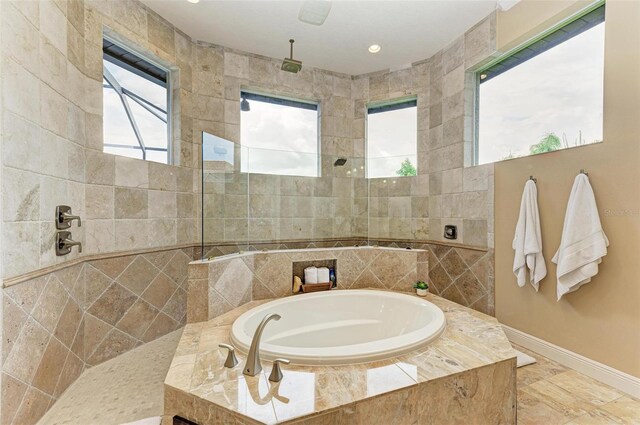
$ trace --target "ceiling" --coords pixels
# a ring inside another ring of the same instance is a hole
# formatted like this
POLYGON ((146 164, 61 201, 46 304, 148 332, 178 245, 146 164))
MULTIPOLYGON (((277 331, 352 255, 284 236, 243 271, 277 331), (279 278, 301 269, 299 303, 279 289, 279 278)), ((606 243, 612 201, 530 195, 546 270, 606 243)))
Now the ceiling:
POLYGON ((298 14, 305 1, 281 1, 257 0, 237 1, 202 0, 196 5, 185 0, 143 0, 144 3, 194 39, 208 42, 274 58, 289 57, 289 38, 295 38, 294 58, 303 61, 303 65, 354 75, 390 68, 397 68, 416 61, 428 58, 493 11, 496 7, 496 0, 360 1, 333 1, 331 9, 323 25, 317 26, 298 21, 298 14), (382 50, 376 54, 368 53, 368 47, 372 44, 382 45, 382 50))

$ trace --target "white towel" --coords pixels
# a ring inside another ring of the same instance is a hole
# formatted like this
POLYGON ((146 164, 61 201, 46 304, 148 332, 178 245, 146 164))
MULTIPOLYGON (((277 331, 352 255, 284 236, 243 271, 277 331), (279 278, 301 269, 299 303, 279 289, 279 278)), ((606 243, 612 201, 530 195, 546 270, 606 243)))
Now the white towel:
POLYGON ((318 283, 325 283, 330 282, 329 271, 330 270, 326 267, 321 267, 317 269, 317 276, 318 283))
POLYGON ((564 294, 574 291, 590 281, 598 272, 598 266, 602 257, 606 255, 609 242, 602 228, 593 191, 586 174, 581 173, 576 178, 570 196, 567 207, 560 245, 552 261, 557 264, 557 296, 558 302, 564 294))
POLYGON ((318 283, 318 270, 315 266, 311 266, 304 269, 304 276, 305 284, 314 284, 318 283))
POLYGON ((540 222, 537 199, 537 188, 534 181, 528 180, 525 186, 522 196, 519 217, 516 227, 514 238, 512 246, 515 251, 513 267, 513 271, 517 278, 517 282, 518 286, 523 287, 526 282, 526 269, 529 268, 529 281, 537 292, 539 288, 539 282, 546 276, 547 272, 544 257, 542 251, 542 243, 540 222))

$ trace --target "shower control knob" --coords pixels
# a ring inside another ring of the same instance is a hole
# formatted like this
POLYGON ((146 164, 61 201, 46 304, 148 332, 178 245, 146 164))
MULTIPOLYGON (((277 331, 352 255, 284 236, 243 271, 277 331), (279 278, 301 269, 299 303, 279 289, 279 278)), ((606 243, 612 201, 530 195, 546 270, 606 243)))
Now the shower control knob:
POLYGON ((290 364, 290 361, 288 359, 276 358, 273 363, 273 367, 270 375, 268 379, 273 382, 278 382, 282 381, 283 375, 280 364, 290 364))
POLYGON ((78 227, 81 227, 81 219, 78 215, 73 215, 72 212, 71 207, 64 205, 60 205, 56 207, 55 215, 56 219, 56 229, 67 229, 71 227, 72 221, 77 220, 78 224, 78 227))

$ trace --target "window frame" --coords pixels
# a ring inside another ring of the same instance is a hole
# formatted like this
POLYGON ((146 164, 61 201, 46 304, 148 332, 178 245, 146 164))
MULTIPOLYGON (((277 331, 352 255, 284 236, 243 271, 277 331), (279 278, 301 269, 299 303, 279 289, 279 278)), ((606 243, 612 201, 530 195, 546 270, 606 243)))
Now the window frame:
MULTIPOLYGON (((240 88, 240 100, 244 99, 276 105, 290 107, 294 107, 306 110, 316 110, 316 116, 317 135, 316 140, 316 176, 300 176, 276 173, 254 173, 250 171, 242 171, 242 158, 237 158, 240 162, 240 172, 248 174, 260 174, 290 177, 301 177, 318 178, 322 177, 321 133, 321 103, 318 101, 298 98, 291 96, 274 94, 252 89, 240 88)), ((240 129, 239 133, 240 157, 242 153, 243 146, 248 150, 253 149, 260 149, 278 151, 277 149, 249 147, 243 145, 242 130, 242 111, 240 111, 240 129)), ((283 152, 296 152, 306 154, 312 154, 308 152, 292 151, 280 150, 283 152)))
MULTIPOLYGON (((365 175, 367 179, 376 178, 397 178, 405 176, 370 177, 370 159, 368 154, 369 142, 369 115, 416 107, 416 129, 419 129, 418 98, 417 94, 398 98, 384 100, 367 103, 365 106, 365 149, 364 153, 365 165, 365 175)), ((418 152, 418 134, 416 134, 416 162, 415 166, 416 170, 416 175, 419 175, 418 152)))
MULTIPOLYGON (((479 165, 480 142, 479 138, 480 124, 480 112, 479 108, 480 98, 480 86, 482 82, 487 81, 539 55, 544 53, 565 42, 602 23, 606 23, 606 0, 599 0, 593 4, 552 26, 535 37, 515 47, 506 53, 492 60, 474 72, 473 106, 472 147, 470 151, 472 156, 470 160, 471 166, 479 165), (586 27, 576 29, 558 40, 552 37, 562 31, 567 33, 566 28, 589 15, 598 15, 602 14, 602 20, 590 22, 586 27), (486 79, 486 73, 528 49, 532 51, 527 58, 516 58, 515 62, 486 79), (543 46, 546 42, 547 46, 543 46)), ((504 161, 510 159, 503 159, 492 163, 504 161)), ((572 149, 568 147, 559 150, 572 149)))
MULTIPOLYGON (((155 59, 153 55, 128 43, 121 41, 117 36, 107 33, 106 29, 102 36, 104 45, 104 40, 135 56, 142 61, 164 72, 166 76, 165 88, 166 92, 166 139, 167 143, 166 148, 166 165, 174 165, 173 120, 173 83, 174 71, 168 66, 155 59)), ((144 71, 132 67, 109 54, 103 47, 102 61, 103 65, 103 80, 106 69, 103 61, 107 61, 150 81, 156 82, 157 78, 149 73, 145 75, 144 71), (107 59, 108 55, 112 60, 107 59)), ((146 159, 146 150, 163 151, 156 148, 143 147, 145 140, 140 141, 137 137, 137 131, 134 123, 124 108, 142 152, 142 160, 152 162, 157 162, 146 159)), ((103 148, 107 144, 103 137, 103 148)), ((153 114, 149 109, 142 105, 141 106, 153 114)), ((140 99, 143 103, 145 99, 140 99)), ((104 109, 103 111, 103 121, 104 119, 104 109)), ((122 156, 124 155, 112 154, 122 156)))

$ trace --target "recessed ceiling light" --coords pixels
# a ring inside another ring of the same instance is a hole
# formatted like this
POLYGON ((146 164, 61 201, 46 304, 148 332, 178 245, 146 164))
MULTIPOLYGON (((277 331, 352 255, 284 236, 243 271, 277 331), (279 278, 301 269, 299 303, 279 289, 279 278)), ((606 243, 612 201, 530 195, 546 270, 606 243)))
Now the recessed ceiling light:
POLYGON ((373 45, 369 46, 368 51, 371 53, 377 53, 381 51, 381 46, 377 44, 371 44, 373 45))
POLYGON ((195 4, 195 3, 199 3, 200 0, 186 0, 189 2, 195 4))

